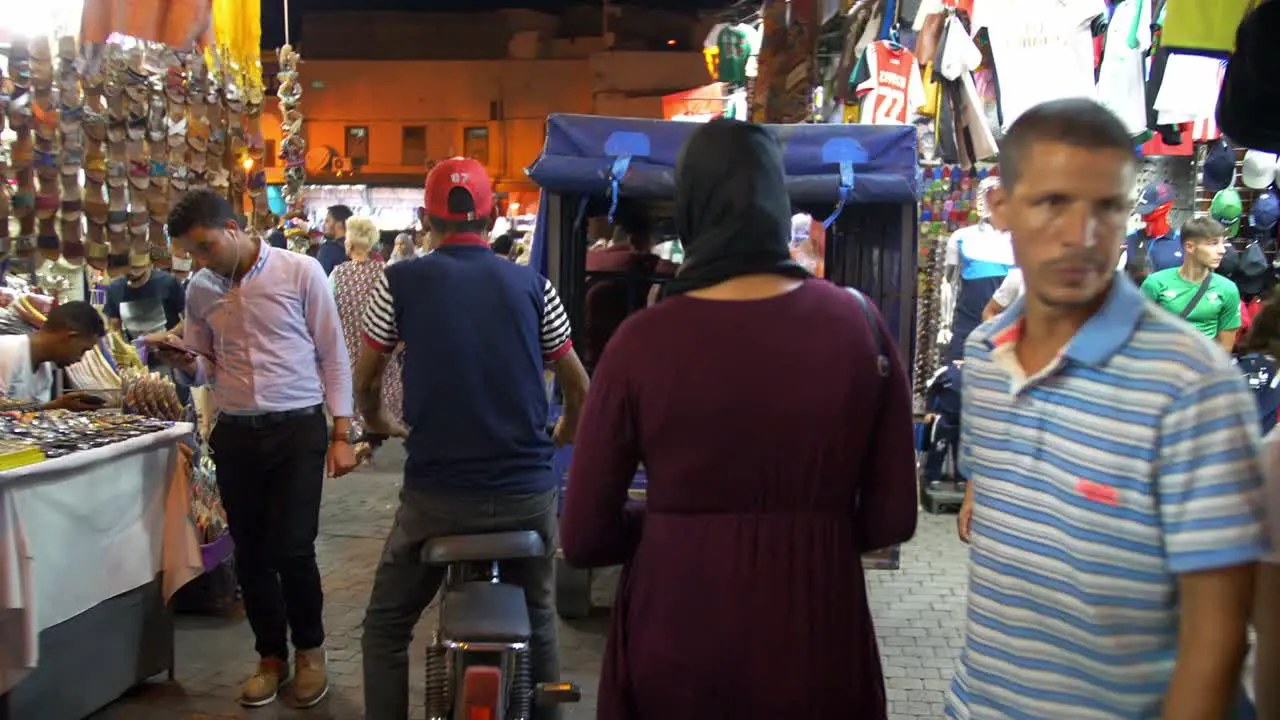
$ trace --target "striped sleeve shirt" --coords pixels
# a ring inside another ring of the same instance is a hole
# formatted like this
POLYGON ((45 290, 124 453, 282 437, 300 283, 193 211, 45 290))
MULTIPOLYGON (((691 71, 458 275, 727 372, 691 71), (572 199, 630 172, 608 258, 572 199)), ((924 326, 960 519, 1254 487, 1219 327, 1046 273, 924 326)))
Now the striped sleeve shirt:
POLYGON ((1125 277, 1117 276, 1105 304, 1046 369, 1027 378, 1013 354, 1021 333, 1022 301, 972 334, 965 349, 960 464, 974 491, 965 645, 947 701, 947 715, 956 718, 1157 718, 1174 669, 1178 626, 1177 575, 1253 563, 1267 552, 1262 503, 1262 471, 1255 404, 1244 382, 1222 351, 1184 322, 1148 302, 1125 277))
MULTIPOLYGON (((381 352, 391 352, 399 342, 400 336, 396 321, 391 290, 387 276, 383 272, 375 285, 372 298, 366 308, 362 324, 364 341, 371 347, 381 352)), ((540 343, 544 361, 552 362, 564 356, 572 348, 570 324, 562 303, 555 288, 549 280, 543 279, 543 304, 540 322, 540 343)))

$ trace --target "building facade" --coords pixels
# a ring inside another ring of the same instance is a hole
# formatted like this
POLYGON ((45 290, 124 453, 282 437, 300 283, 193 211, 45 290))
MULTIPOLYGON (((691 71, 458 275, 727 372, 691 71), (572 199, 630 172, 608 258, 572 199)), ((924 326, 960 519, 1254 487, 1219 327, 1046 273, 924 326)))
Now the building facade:
MULTIPOLYGON (((383 13, 320 13, 309 15, 303 27, 302 62, 304 129, 308 143, 309 183, 419 184, 432 163, 451 156, 470 156, 482 162, 494 177, 499 191, 516 193, 533 190, 524 171, 542 149, 546 117, 554 112, 661 118, 662 96, 706 84, 708 76, 697 35, 702 23, 685 17, 683 28, 671 16, 646 26, 633 18, 609 17, 616 25, 624 21, 638 39, 594 26, 579 15, 564 18, 528 11, 503 11, 478 15, 383 13)), ((270 109, 263 123, 270 150, 278 143, 279 119, 270 109)), ((268 177, 273 183, 281 177, 278 162, 267 161, 268 177)))

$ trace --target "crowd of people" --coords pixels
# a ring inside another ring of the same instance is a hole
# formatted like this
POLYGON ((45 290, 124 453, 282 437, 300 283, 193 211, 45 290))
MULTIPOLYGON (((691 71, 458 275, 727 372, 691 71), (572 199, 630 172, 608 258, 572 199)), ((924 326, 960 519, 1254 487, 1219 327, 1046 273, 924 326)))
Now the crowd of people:
MULTIPOLYGON (((623 203, 586 266, 601 279, 586 291, 582 359, 556 287, 533 269, 511 261, 511 238, 490 238, 496 201, 483 166, 469 159, 443 161, 427 176, 421 238, 404 237, 382 255, 376 226, 339 205, 330 209, 314 259, 245 231, 223 195, 191 191, 170 212, 168 233, 200 270, 184 280, 138 264, 108 292, 107 322, 144 342, 185 384, 209 384, 219 413, 210 441, 259 662, 239 692, 244 706, 266 706, 291 681, 297 705, 315 706, 329 690, 321 583, 315 548, 324 478, 346 475, 382 438, 403 437, 407 456, 399 505, 374 577, 362 635, 366 717, 399 720, 410 716, 408 651, 414 627, 443 580, 443 570, 420 562, 421 547, 438 535, 534 529, 546 539, 547 555, 515 565, 531 613, 533 681, 559 678, 553 562, 557 546, 574 566, 623 565, 596 710, 604 720, 722 717, 886 718, 886 693, 860 555, 912 539, 917 519, 916 455, 907 369, 879 313, 863 294, 823 281, 794 260, 781 148, 766 129, 719 119, 692 132, 676 167, 676 228, 686 254, 679 268, 655 257, 645 214, 623 203), (563 511, 557 521, 556 445, 575 443, 563 511), (565 411, 549 431, 546 370, 556 377, 565 411), (629 504, 627 489, 642 463, 649 478, 645 505, 629 504), (638 303, 633 275, 649 278, 638 303)), ((1182 227, 1183 264, 1134 282, 1120 269, 1137 163, 1127 131, 1111 112, 1090 101, 1063 99, 1021 114, 1001 142, 999 183, 985 189, 991 225, 1010 233, 1019 279, 964 341, 960 465, 967 482, 957 530, 970 550, 965 642, 945 705, 949 718, 1175 718, 1280 717, 1280 568, 1268 542, 1280 513, 1277 482, 1266 492, 1267 451, 1280 456, 1280 440, 1261 442, 1280 405, 1280 301, 1269 302, 1241 338, 1238 292, 1214 271, 1224 254, 1223 226, 1198 218, 1182 227), (1257 631, 1256 709, 1245 695, 1242 673, 1251 625, 1257 631), (1259 406, 1232 349, 1272 395, 1259 406)), ((49 364, 72 364, 108 330, 89 305, 70 301, 57 308, 34 337, 0 338, 0 377, 6 393, 71 407, 76 395, 51 400, 49 364)))

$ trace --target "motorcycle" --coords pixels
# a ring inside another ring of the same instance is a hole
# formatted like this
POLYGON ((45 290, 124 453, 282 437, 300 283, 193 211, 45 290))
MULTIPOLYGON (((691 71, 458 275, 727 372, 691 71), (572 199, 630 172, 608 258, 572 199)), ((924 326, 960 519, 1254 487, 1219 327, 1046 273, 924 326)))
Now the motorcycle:
POLYGON ((434 538, 423 547, 422 561, 447 567, 441 594, 441 607, 431 645, 427 649, 426 676, 427 720, 529 720, 534 708, 580 701, 581 691, 571 683, 533 683, 530 656, 531 624, 523 587, 501 581, 500 563, 547 557, 545 542, 536 531, 519 531, 434 538))

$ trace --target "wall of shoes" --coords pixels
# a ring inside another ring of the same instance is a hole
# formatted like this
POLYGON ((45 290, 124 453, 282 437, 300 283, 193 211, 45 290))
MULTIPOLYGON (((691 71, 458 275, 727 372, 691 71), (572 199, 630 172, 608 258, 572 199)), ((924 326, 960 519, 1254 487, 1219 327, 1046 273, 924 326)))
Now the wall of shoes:
POLYGON ((146 253, 159 260, 171 253, 165 226, 171 205, 188 189, 211 188, 225 193, 239 209, 247 187, 251 192, 251 218, 268 214, 265 175, 260 168, 265 149, 261 127, 263 91, 242 92, 239 69, 198 52, 180 52, 161 45, 130 40, 81 47, 72 36, 51 41, 43 37, 8 47, 6 73, 0 69, 0 139, 0 248, 12 258, 84 259, 101 268, 110 256, 146 253))

